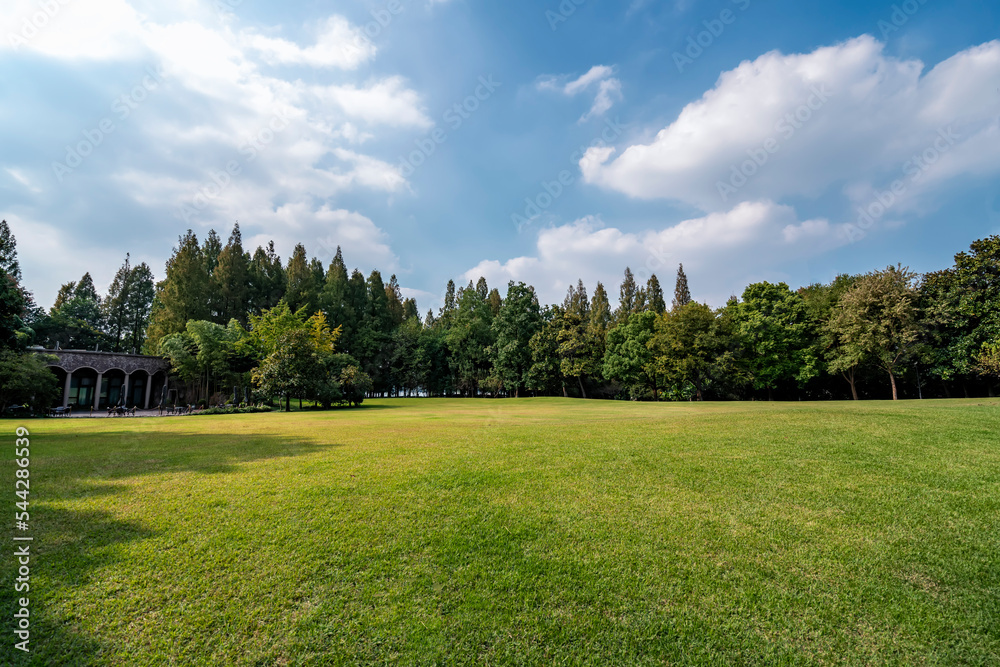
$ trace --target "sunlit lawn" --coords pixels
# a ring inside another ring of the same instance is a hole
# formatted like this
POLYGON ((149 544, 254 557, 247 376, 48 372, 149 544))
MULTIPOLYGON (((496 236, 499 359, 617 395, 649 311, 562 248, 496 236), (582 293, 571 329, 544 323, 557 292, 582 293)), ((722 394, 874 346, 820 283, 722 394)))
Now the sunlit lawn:
MULTIPOLYGON (((786 404, 648 404, 551 399, 469 400, 375 400, 354 411, 141 419, 61 419, 27 422, 32 431, 31 512, 34 551, 31 597, 33 653, 14 652, 12 632, 3 640, 0 663, 52 665, 575 664, 1000 664, 1000 401, 786 404)), ((9 447, 1 465, 11 525, 13 520, 13 422, 4 421, 9 447)), ((0 600, 7 628, 13 611, 13 560, 6 556, 0 600)))

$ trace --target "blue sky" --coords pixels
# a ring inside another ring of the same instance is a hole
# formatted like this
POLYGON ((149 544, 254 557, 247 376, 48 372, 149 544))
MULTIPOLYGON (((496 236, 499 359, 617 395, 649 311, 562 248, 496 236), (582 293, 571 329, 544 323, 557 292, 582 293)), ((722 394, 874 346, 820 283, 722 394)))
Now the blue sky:
POLYGON ((261 0, 180 0, 168 8, 148 0, 10 0, 0 23, 0 186, 3 214, 16 233, 27 285, 46 308, 60 285, 90 271, 105 288, 126 254, 149 263, 158 279, 177 237, 189 227, 201 236, 213 227, 225 238, 238 219, 248 246, 274 240, 283 258, 298 241, 326 262, 339 244, 349 265, 395 275, 423 310, 438 306, 449 277, 461 283, 482 275, 502 290, 510 278, 535 284, 545 302, 559 301, 569 283, 603 281, 614 298, 625 265, 643 278, 655 272, 669 291, 678 263, 684 262, 695 298, 718 306, 753 280, 782 280, 796 286, 900 262, 920 271, 942 268, 973 240, 1000 232, 1000 6, 990 2, 822 3, 739 1, 461 0, 307 1, 292 6, 261 0))

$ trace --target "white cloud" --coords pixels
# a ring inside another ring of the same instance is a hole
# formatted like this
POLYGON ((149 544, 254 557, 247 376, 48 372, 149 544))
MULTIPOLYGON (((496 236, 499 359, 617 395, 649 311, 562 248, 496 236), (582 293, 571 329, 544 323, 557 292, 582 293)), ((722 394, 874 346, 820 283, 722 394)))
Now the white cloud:
POLYGON ((265 62, 274 65, 305 65, 315 67, 330 67, 348 70, 354 69, 373 58, 377 49, 361 28, 353 26, 342 16, 331 16, 319 27, 315 44, 304 48, 288 40, 256 34, 245 37, 246 44, 260 53, 265 62))
POLYGON ((640 198, 666 198, 694 205, 704 210, 726 210, 741 201, 817 196, 832 189, 843 189, 853 204, 861 204, 872 191, 904 176, 907 161, 935 144, 940 131, 950 129, 958 138, 943 157, 908 187, 909 200, 955 175, 994 173, 1000 165, 1000 134, 994 99, 1000 71, 1000 42, 994 41, 958 53, 924 74, 921 61, 896 59, 883 54, 883 45, 868 35, 806 54, 770 52, 721 74, 714 88, 683 109, 675 121, 660 131, 652 142, 615 149, 592 149, 580 162, 585 181, 640 198), (721 186, 741 182, 734 170, 754 173, 732 192, 721 186))
MULTIPOLYGON (((398 168, 363 149, 380 133, 431 127, 420 95, 399 76, 357 78, 351 71, 375 57, 377 51, 360 30, 338 15, 319 21, 305 46, 277 36, 277 28, 245 28, 236 13, 220 14, 215 0, 180 0, 165 6, 145 0, 52 0, 59 9, 28 39, 0 44, 0 59, 28 52, 79 68, 81 59, 111 61, 108 72, 135 71, 117 94, 127 94, 147 75, 144 70, 151 61, 159 72, 159 82, 142 90, 143 99, 122 119, 107 101, 107 118, 114 122, 115 131, 58 185, 62 198, 75 191, 87 202, 100 196, 149 213, 149 233, 174 235, 177 227, 228 229, 238 219, 247 238, 271 239, 289 246, 300 240, 319 253, 319 240, 342 234, 339 241, 358 263, 387 270, 399 265, 384 232, 360 213, 345 211, 330 203, 346 193, 361 190, 389 193, 405 190, 406 182, 398 168), (318 68, 308 84, 272 66, 292 65, 318 68), (227 165, 236 165, 235 173, 227 174, 227 165)), ((102 119, 81 119, 81 127, 53 141, 52 153, 29 165, 8 158, 4 166, 11 186, 32 194, 39 203, 55 194, 51 160, 64 160, 64 144, 78 141, 102 119)), ((46 283, 34 277, 48 270, 59 283, 79 278, 75 262, 63 262, 58 251, 37 253, 28 240, 56 237, 36 226, 25 234, 23 256, 36 266, 31 283, 46 283)), ((78 257, 93 257, 101 238, 71 225, 59 236, 78 257)), ((39 8, 36 0, 11 0, 13 7, 0 18, 0 36, 21 30, 21 22, 39 8)), ((163 257, 149 259, 155 273, 161 272, 163 257)), ((130 230, 121 243, 142 244, 130 230)))
POLYGON ((605 113, 618 101, 622 100, 621 82, 613 76, 615 72, 613 67, 602 65, 595 65, 587 72, 576 79, 567 82, 565 76, 549 76, 541 78, 536 85, 539 90, 550 90, 559 92, 571 98, 596 86, 597 92, 591 109, 579 119, 582 122, 605 113))
POLYGON ((359 213, 342 209, 333 209, 325 204, 317 208, 311 202, 297 202, 282 206, 272 212, 266 212, 260 226, 266 230, 251 237, 248 244, 253 246, 262 245, 273 239, 279 253, 285 258, 289 256, 296 243, 303 243, 310 255, 318 257, 327 265, 332 258, 339 244, 350 267, 375 268, 387 273, 396 270, 399 260, 391 250, 387 234, 370 219, 359 213))
POLYGON ((730 210, 683 221, 662 229, 649 229, 635 233, 604 225, 600 218, 590 217, 541 230, 538 235, 535 255, 513 258, 506 261, 486 260, 463 274, 464 281, 485 276, 490 284, 505 285, 510 279, 535 285, 544 303, 560 302, 568 286, 582 277, 591 290, 598 280, 602 281, 614 302, 624 268, 628 265, 642 282, 655 272, 666 292, 672 285, 677 266, 682 262, 691 279, 695 297, 719 306, 735 291, 754 281, 763 279, 780 280, 787 279, 778 268, 762 274, 756 267, 775 266, 829 250, 847 242, 840 227, 822 219, 799 220, 792 208, 767 201, 743 202, 730 210))
POLYGON ((383 124, 400 127, 429 128, 434 124, 423 111, 419 95, 415 91, 406 88, 402 77, 395 76, 382 80, 369 82, 363 87, 351 85, 337 85, 322 87, 313 87, 311 91, 322 103, 335 105, 346 115, 369 124, 383 124))

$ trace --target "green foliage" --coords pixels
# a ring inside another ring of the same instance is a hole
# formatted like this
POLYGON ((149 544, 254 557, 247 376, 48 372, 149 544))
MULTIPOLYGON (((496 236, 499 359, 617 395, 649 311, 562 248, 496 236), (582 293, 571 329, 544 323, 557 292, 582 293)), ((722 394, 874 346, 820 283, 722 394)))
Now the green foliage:
POLYGON ((766 389, 770 392, 782 382, 797 381, 800 385, 819 374, 819 364, 813 344, 813 326, 801 296, 791 291, 785 283, 774 284, 763 282, 751 285, 744 291, 742 301, 727 305, 728 315, 742 347, 739 363, 756 389, 766 389))
POLYGON ((522 282, 509 281, 507 295, 492 325, 496 341, 492 349, 492 358, 496 377, 502 381, 508 392, 515 396, 519 396, 520 390, 526 386, 532 363, 530 343, 532 338, 542 325, 541 313, 537 298, 533 290, 522 282))
POLYGON ((0 220, 0 271, 13 278, 14 282, 20 283, 22 278, 16 250, 16 239, 10 229, 6 220, 0 220))
POLYGON ((672 309, 678 309, 692 302, 692 299, 688 284, 688 280, 683 268, 683 264, 680 264, 678 269, 675 286, 674 297, 672 303, 672 309))
POLYGON ((633 398, 642 397, 647 390, 653 397, 658 399, 657 372, 654 356, 650 346, 656 327, 657 315, 649 310, 632 314, 623 322, 608 332, 603 367, 603 373, 607 378, 618 381, 627 388, 633 398))
POLYGON ((321 286, 318 282, 315 274, 309 263, 305 248, 302 244, 297 244, 290 259, 286 270, 287 284, 284 299, 293 311, 303 308, 311 314, 319 310, 319 299, 321 286))
POLYGON ((173 254, 166 264, 166 278, 157 285, 156 297, 153 302, 147 338, 149 348, 156 349, 161 339, 169 334, 184 332, 187 322, 193 320, 209 320, 211 313, 209 307, 209 288, 210 282, 209 265, 214 266, 214 261, 206 258, 195 234, 189 229, 179 240, 173 254))
POLYGON ((241 414, 252 414, 273 412, 273 408, 266 405, 251 405, 242 407, 235 406, 233 407, 213 407, 193 412, 188 416, 205 416, 218 415, 241 414))
POLYGON ((0 267, 0 351, 22 347, 22 339, 19 334, 26 328, 23 319, 25 312, 25 301, 24 296, 15 278, 0 267))
POLYGON ((265 248, 258 247, 251 260, 248 269, 248 283, 247 287, 248 309, 248 315, 258 315, 265 310, 275 307, 285 295, 286 283, 286 275, 280 258, 275 251, 273 240, 265 248))
POLYGON ((827 329, 836 337, 839 352, 831 366, 832 371, 870 359, 884 370, 890 377, 893 399, 898 399, 896 378, 901 366, 913 357, 921 336, 920 322, 917 307, 918 294, 914 284, 916 275, 907 269, 889 266, 886 270, 873 272, 862 277, 843 295, 832 313, 827 329))
POLYGON ((107 295, 100 303, 101 315, 109 340, 112 351, 137 352, 142 348, 149 321, 149 314, 155 294, 152 274, 147 264, 142 263, 135 267, 130 266, 128 254, 124 263, 117 272, 107 295))
POLYGON ((666 307, 664 295, 662 288, 656 275, 652 274, 647 282, 647 285, 645 290, 648 309, 657 314, 662 314, 666 311, 666 307))
POLYGON ((0 351, 0 415, 3 415, 9 405, 26 405, 35 413, 43 413, 58 399, 60 392, 56 377, 46 365, 47 361, 55 361, 54 357, 30 353, 21 353, 9 349, 0 351))
POLYGON ((731 349, 733 342, 731 334, 725 330, 725 320, 720 318, 707 306, 692 301, 665 314, 656 320, 656 332, 648 344, 654 355, 653 363, 657 373, 662 374, 671 387, 674 399, 686 397, 690 394, 688 387, 694 388, 693 397, 701 401, 706 391, 713 383, 722 381, 734 373, 731 349))
POLYGON ((211 277, 211 301, 214 321, 224 325, 234 318, 243 325, 247 324, 250 295, 249 279, 250 273, 250 256, 243 250, 241 229, 236 222, 226 245, 220 252, 217 263, 211 277))

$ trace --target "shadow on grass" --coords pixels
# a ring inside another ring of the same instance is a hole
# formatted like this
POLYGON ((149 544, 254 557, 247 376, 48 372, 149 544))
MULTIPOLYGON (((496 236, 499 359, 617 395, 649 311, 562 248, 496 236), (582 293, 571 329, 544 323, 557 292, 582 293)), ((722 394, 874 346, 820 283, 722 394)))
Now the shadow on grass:
POLYGON ((153 536, 152 532, 134 523, 114 519, 110 513, 102 511, 77 511, 41 505, 32 510, 33 524, 40 528, 32 531, 33 542, 9 543, 30 546, 30 578, 28 591, 16 592, 14 588, 17 563, 7 558, 0 589, 0 612, 3 616, 4 640, 0 645, 0 664, 16 666, 27 665, 89 665, 106 664, 110 649, 106 644, 86 634, 80 627, 81 622, 89 619, 75 618, 70 611, 55 609, 58 597, 88 583, 95 568, 126 567, 118 555, 117 546, 153 536), (15 648, 13 615, 20 607, 18 601, 22 596, 29 599, 30 629, 29 654, 15 648))
MULTIPOLYGON (((242 464, 308 455, 340 445, 270 434, 137 432, 121 430, 34 437, 33 442, 31 502, 30 591, 18 592, 14 590, 18 562, 9 555, 1 560, 4 564, 0 579, 0 613, 6 638, 0 648, 0 665, 105 665, 117 655, 119 648, 88 635, 82 628, 84 621, 101 623, 99 619, 75 618, 67 598, 90 583, 95 570, 129 566, 123 559, 121 545, 154 537, 155 533, 139 523, 119 520, 109 511, 69 509, 56 503, 106 497, 113 503, 112 497, 125 492, 125 486, 116 481, 147 475, 179 473, 214 474, 234 472, 242 464), (14 648, 13 619, 20 597, 30 598, 31 652, 26 654, 14 648)), ((7 502, 10 515, 14 514, 13 500, 7 502)), ((108 590, 103 594, 112 598, 117 592, 108 590)), ((12 555, 13 545, 4 549, 12 555)), ((14 544, 9 533, 8 546, 14 544)))
POLYGON ((118 430, 75 434, 69 442, 45 443, 46 436, 36 437, 33 443, 35 453, 33 479, 37 478, 39 499, 61 500, 117 493, 116 485, 107 483, 139 476, 184 473, 211 475, 233 473, 243 464, 305 456, 344 445, 319 442, 304 438, 267 434, 175 432, 137 432, 118 430))

